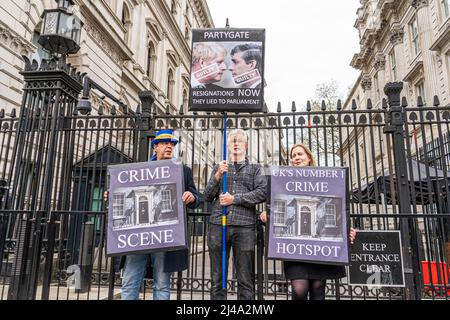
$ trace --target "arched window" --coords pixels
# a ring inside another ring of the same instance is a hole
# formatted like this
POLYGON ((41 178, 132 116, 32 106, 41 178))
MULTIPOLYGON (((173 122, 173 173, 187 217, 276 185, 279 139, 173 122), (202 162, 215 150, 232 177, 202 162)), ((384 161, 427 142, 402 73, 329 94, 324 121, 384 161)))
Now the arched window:
POLYGON ((175 84, 174 75, 172 69, 169 69, 167 83, 167 99, 172 103, 173 94, 174 82, 175 84))
POLYGON ((127 44, 129 43, 131 27, 131 13, 129 8, 127 4, 124 2, 123 4, 121 21, 125 29, 125 35, 124 39, 127 44))
POLYGON ((185 31, 185 40, 188 41, 190 40, 190 32, 189 27, 186 26, 185 31))
POLYGON ((146 73, 149 78, 152 79, 153 77, 153 73, 155 61, 154 61, 156 56, 155 54, 155 50, 154 46, 152 42, 150 42, 148 47, 147 60, 147 69, 146 73))
POLYGON ((183 110, 184 114, 186 114, 188 110, 188 94, 186 89, 184 89, 183 92, 183 110))
POLYGON ((176 6, 177 8, 176 0, 172 0, 171 5, 171 12, 172 14, 176 14, 177 13, 177 9, 176 6))

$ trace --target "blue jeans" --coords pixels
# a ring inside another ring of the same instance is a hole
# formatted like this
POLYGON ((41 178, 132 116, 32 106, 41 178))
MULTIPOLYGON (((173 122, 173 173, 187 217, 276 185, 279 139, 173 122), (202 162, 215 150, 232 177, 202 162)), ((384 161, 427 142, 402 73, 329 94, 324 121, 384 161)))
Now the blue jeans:
MULTIPOLYGON (((254 300, 254 285, 255 280, 254 265, 255 255, 256 231, 254 226, 245 227, 243 226, 227 226, 226 250, 227 255, 226 267, 228 271, 228 262, 231 246, 233 249, 233 260, 238 283, 237 290, 237 296, 238 300, 254 300)), ((226 300, 226 290, 222 290, 222 227, 218 225, 209 224, 208 243, 211 265, 211 300, 226 300)))
POLYGON ((122 300, 138 300, 141 285, 147 270, 148 263, 150 258, 152 259, 153 269, 153 278, 154 282, 153 295, 153 300, 170 300, 170 278, 171 274, 167 272, 164 272, 164 264, 165 252, 157 252, 159 253, 146 254, 130 255, 126 257, 122 282, 122 291, 121 296, 122 300))

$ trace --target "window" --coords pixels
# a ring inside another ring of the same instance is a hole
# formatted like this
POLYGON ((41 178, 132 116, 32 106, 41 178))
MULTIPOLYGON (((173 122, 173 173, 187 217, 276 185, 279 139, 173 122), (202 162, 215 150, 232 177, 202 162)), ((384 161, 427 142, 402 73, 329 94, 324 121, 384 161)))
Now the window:
MULTIPOLYGON (((97 187, 95 187, 93 191, 92 199, 91 204, 91 211, 94 212, 98 212, 102 211, 102 207, 104 202, 103 196, 103 192, 104 194, 103 188, 97 187)), ((102 221, 102 216, 100 215, 93 215, 92 219, 91 217, 91 222, 94 222, 95 228, 97 232, 101 231, 102 221)), ((122 211, 123 213, 123 208, 122 211)))
POLYGON ((167 100, 168 98, 169 102, 172 102, 173 95, 174 79, 173 71, 170 69, 169 68, 167 83, 167 100))
POLYGON ((391 74, 392 80, 395 81, 398 79, 397 74, 397 63, 394 51, 393 50, 389 56, 390 60, 391 74))
POLYGON ((127 44, 129 43, 130 36, 131 22, 131 17, 130 10, 126 4, 124 2, 122 10, 122 14, 121 21, 125 29, 125 32, 124 39, 127 44))
POLYGON ((328 227, 336 227, 336 209, 335 204, 327 204, 325 208, 326 212, 325 213, 325 226, 328 227))
POLYGON ((161 194, 162 200, 162 210, 163 212, 172 211, 171 190, 163 190, 161 194))
POLYGON ((151 79, 153 78, 153 65, 154 61, 153 61, 155 54, 155 50, 153 44, 150 42, 148 49, 147 66, 147 70, 146 72, 148 77, 151 79))
POLYGON ((114 194, 113 197, 113 216, 116 217, 124 217, 124 194, 114 194))
POLYGON ((412 42, 413 46, 413 51, 415 55, 417 55, 419 54, 421 50, 420 49, 419 37, 418 28, 417 19, 414 19, 410 25, 411 35, 412 42))
POLYGON ((172 14, 176 14, 177 12, 177 7, 176 0, 172 0, 171 7, 171 12, 172 14))
POLYGON ((380 91, 379 87, 378 74, 375 74, 374 78, 375 92, 376 97, 376 101, 379 101, 380 97, 380 91))
POLYGON ((424 81, 422 79, 416 86, 416 90, 417 96, 419 96, 421 97, 424 104, 425 104, 426 96, 424 81))
POLYGON ((188 111, 188 90, 184 89, 183 92, 183 112, 185 115, 188 111))
POLYGON ((185 40, 188 41, 190 40, 190 31, 188 26, 186 26, 185 31, 185 40))
POLYGON ((102 211, 103 199, 103 189, 99 187, 95 187, 93 191, 92 199, 91 204, 91 211, 96 212, 102 211))
POLYGON ((286 201, 276 200, 275 199, 274 216, 274 223, 276 224, 280 224, 285 225, 286 205, 286 201))
POLYGON ((450 15, 450 8, 449 10, 450 4, 449 6, 450 0, 441 0, 442 9, 444 17, 445 18, 449 17, 450 15))

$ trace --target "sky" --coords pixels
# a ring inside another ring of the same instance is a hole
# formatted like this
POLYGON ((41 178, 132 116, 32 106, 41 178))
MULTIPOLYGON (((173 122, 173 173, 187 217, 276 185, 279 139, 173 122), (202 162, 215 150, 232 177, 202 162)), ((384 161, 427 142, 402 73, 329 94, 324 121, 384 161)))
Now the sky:
POLYGON ((270 111, 276 111, 277 103, 281 102, 283 111, 290 111, 292 102, 296 101, 297 111, 305 108, 307 100, 314 100, 317 85, 335 80, 338 84, 340 98, 345 99, 349 91, 356 81, 361 72, 349 66, 354 54, 360 52, 358 30, 353 27, 356 20, 356 12, 360 5, 360 0, 207 0, 212 17, 216 28, 224 28, 228 17, 231 28, 266 28, 265 78, 267 85, 265 89, 265 100, 270 111))

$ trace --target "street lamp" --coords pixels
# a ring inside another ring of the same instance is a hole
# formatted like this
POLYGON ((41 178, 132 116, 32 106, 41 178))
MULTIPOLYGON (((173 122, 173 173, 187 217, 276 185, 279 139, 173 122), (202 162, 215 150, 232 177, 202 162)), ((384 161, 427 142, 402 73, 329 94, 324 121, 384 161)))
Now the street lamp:
POLYGON ((64 55, 69 54, 73 54, 79 51, 80 47, 80 43, 81 29, 83 25, 82 21, 78 17, 73 14, 73 0, 55 0, 57 3, 57 8, 53 9, 45 10, 42 16, 43 20, 43 24, 40 37, 37 42, 45 49, 54 54, 59 54, 64 55))

